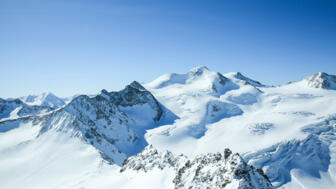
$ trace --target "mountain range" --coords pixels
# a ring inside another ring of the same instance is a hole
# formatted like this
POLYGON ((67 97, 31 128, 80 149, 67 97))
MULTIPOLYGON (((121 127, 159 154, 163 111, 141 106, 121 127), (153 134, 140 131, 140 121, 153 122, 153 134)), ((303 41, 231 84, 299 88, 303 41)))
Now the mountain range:
POLYGON ((333 188, 336 184, 336 90, 336 76, 321 72, 281 86, 269 86, 245 76, 238 71, 224 74, 210 70, 201 65, 183 74, 166 74, 148 83, 133 82, 120 91, 110 92, 103 90, 96 95, 79 95, 69 99, 62 99, 50 93, 45 93, 12 99, 0 99, 0 175, 3 180, 0 184, 0 188, 289 188, 333 188))

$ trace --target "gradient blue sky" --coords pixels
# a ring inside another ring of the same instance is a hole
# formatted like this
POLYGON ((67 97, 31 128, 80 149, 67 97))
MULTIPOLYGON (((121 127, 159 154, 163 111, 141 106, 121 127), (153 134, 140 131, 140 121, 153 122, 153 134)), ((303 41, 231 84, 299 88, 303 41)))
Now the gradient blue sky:
POLYGON ((244 0, 221 1, 207 0, 161 0, 150 1, 104 0, 0 0, 0 57, 1 75, 0 97, 13 97, 50 91, 59 96, 68 96, 80 93, 95 93, 104 88, 108 90, 117 90, 134 80, 148 82, 165 73, 183 73, 198 65, 204 65, 213 70, 223 73, 234 71, 239 71, 252 78, 268 84, 282 84, 288 81, 296 80, 319 71, 336 74, 336 1, 272 0, 258 1, 244 0))

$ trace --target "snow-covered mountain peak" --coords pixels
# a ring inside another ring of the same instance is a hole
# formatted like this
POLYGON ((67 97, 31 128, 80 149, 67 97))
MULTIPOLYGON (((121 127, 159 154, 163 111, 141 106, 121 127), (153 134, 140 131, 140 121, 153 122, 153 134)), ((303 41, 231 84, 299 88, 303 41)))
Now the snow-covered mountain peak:
POLYGON ((30 95, 18 98, 27 104, 30 105, 47 106, 54 108, 57 108, 63 106, 65 103, 62 99, 54 95, 53 93, 49 92, 45 92, 39 95, 30 95))
POLYGON ((155 88, 157 89, 171 86, 172 85, 188 85, 196 83, 199 85, 199 84, 203 85, 209 83, 209 80, 212 80, 217 74, 216 72, 210 71, 207 67, 203 66, 199 66, 199 67, 194 68, 184 74, 179 74, 175 73, 165 74, 159 77, 153 81, 149 83, 145 84, 145 87, 150 89, 155 88))
POLYGON ((158 121, 161 119, 164 112, 163 108, 150 92, 145 89, 141 84, 135 81, 128 85, 122 90, 118 92, 112 92, 103 94, 108 96, 112 102, 118 106, 125 112, 130 116, 131 115, 141 118, 139 117, 141 114, 143 118, 144 117, 151 116, 153 121, 158 121), (146 112, 146 116, 142 115, 145 111, 146 112), (141 105, 143 108, 145 105, 145 108, 141 109, 141 105))
POLYGON ((319 72, 313 75, 307 77, 302 80, 304 82, 310 87, 316 88, 331 89, 336 90, 336 76, 334 75, 330 75, 324 72, 319 72))
POLYGON ((134 81, 129 85, 127 86, 132 87, 134 88, 141 91, 147 91, 139 82, 135 81, 134 81))
POLYGON ((177 73, 167 74, 163 75, 153 81, 149 83, 145 84, 145 87, 151 90, 151 89, 172 88, 176 89, 176 93, 180 93, 177 91, 184 92, 200 91, 208 93, 222 93, 226 90, 230 89, 235 88, 234 84, 221 74, 210 70, 204 66, 200 66, 190 70, 190 71, 184 74, 175 74, 177 73))
POLYGON ((191 69, 188 73, 192 75, 200 75, 204 73, 204 72, 211 71, 205 66, 198 66, 196 67, 191 69))
POLYGON ((44 104, 48 104, 50 106, 55 107, 59 107, 64 105, 65 104, 63 100, 53 94, 54 93, 49 92, 47 93, 45 93, 41 95, 38 99, 41 103, 42 101, 42 105, 44 104))
POLYGON ((154 89, 158 90, 164 88, 174 88, 178 91, 182 90, 185 91, 194 91, 200 92, 215 93, 219 96, 229 90, 237 89, 241 86, 250 85, 254 87, 266 87, 261 83, 245 76, 239 72, 233 72, 222 75, 221 73, 213 71, 208 68, 204 66, 199 66, 192 69, 188 72, 184 74, 180 74, 174 73, 162 75, 153 81, 144 85, 147 88, 151 91, 154 89))

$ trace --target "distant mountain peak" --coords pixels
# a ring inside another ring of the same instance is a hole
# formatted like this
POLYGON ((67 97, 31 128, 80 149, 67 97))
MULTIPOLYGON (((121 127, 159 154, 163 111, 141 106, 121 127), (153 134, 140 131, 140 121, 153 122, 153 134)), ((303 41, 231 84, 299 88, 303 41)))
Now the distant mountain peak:
POLYGON ((331 89, 336 90, 336 77, 335 75, 331 75, 324 72, 318 72, 310 76, 306 77, 302 80, 305 82, 306 82, 309 87, 327 89, 331 89))
POLYGON ((52 92, 48 91, 47 92, 43 92, 40 96, 55 96, 52 92))
POLYGON ((204 73, 204 71, 211 71, 205 66, 198 66, 196 67, 191 69, 189 72, 190 73, 193 75, 200 75, 204 73))
POLYGON ((52 93, 50 92, 45 92, 39 95, 30 95, 18 98, 29 105, 47 106, 49 106, 53 108, 57 108, 62 106, 66 103, 63 100, 52 93))
POLYGON ((108 91, 106 89, 102 89, 101 92, 101 94, 108 94, 108 91))

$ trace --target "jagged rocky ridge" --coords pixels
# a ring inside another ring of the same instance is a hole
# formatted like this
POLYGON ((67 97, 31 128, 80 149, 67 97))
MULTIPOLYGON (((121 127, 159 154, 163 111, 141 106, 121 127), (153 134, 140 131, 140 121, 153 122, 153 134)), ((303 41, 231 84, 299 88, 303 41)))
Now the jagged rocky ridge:
POLYGON ((241 189, 245 188, 249 188, 253 189, 258 188, 268 189, 273 187, 268 178, 261 170, 248 165, 237 153, 233 154, 229 149, 225 149, 223 153, 220 153, 199 155, 193 159, 189 159, 183 155, 176 156, 168 151, 159 151, 151 145, 147 147, 140 153, 125 160, 121 169, 120 172, 130 171, 129 170, 145 172, 149 172, 155 169, 159 169, 163 171, 167 169, 175 169, 175 178, 170 182, 173 182, 176 189, 188 188, 189 189, 193 188, 197 189, 206 188, 237 188, 241 189))

